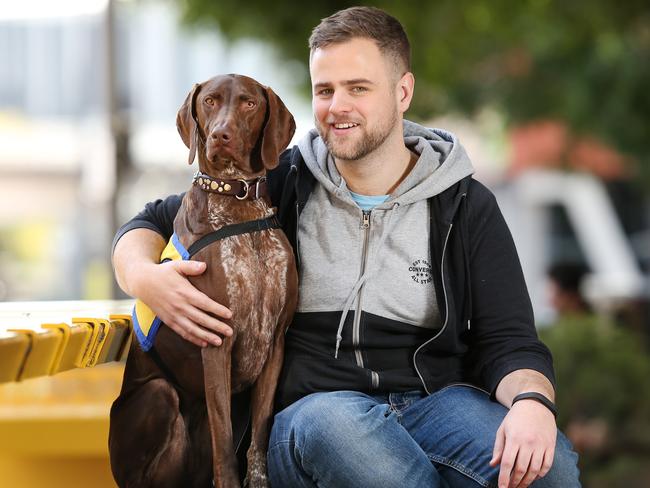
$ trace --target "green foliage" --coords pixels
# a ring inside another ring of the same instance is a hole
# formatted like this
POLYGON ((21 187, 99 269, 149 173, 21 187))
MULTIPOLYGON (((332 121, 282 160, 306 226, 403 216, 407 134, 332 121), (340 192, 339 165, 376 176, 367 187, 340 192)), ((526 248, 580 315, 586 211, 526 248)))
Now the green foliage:
POLYGON ((570 0, 453 0, 392 2, 385 0, 353 2, 338 0, 315 0, 298 5, 289 0, 238 2, 234 0, 179 0, 189 24, 217 25, 228 38, 255 37, 274 44, 282 56, 302 63, 306 71, 308 58, 307 39, 312 29, 321 19, 340 9, 359 4, 371 4, 386 10, 401 20, 411 40, 417 88, 410 116, 420 120, 451 111, 469 114, 486 105, 499 109, 511 124, 542 118, 558 118, 567 122, 576 133, 594 135, 650 167, 648 146, 650 105, 650 6, 647 0, 570 0))
POLYGON ((650 357, 642 346, 642 341, 632 333, 591 316, 576 316, 566 318, 550 328, 541 330, 540 336, 553 353, 557 380, 558 426, 564 431, 571 431, 571 424, 577 422, 604 421, 607 433, 603 445, 580 451, 583 479, 586 486, 596 487, 633 486, 645 486, 650 476, 650 357), (644 479, 646 483, 638 483, 638 479, 644 479))

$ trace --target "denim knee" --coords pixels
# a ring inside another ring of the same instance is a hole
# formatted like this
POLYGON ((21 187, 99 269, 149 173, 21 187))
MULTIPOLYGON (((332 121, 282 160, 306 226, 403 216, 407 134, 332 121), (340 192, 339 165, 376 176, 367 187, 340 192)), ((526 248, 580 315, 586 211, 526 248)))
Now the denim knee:
POLYGON ((394 487, 410 486, 437 486, 437 473, 424 453, 397 421, 395 415, 390 412, 387 404, 382 404, 367 395, 355 392, 334 392, 309 395, 276 415, 269 448, 269 472, 273 486, 371 486, 394 487))
POLYGON ((329 393, 312 393, 276 414, 273 426, 275 441, 294 439, 297 435, 307 440, 313 432, 322 435, 333 434, 337 428, 349 421, 350 416, 354 415, 354 409, 349 407, 346 398, 345 392, 333 392, 329 393))
POLYGON ((340 391, 340 392, 315 393, 305 397, 278 413, 275 417, 272 433, 271 443, 291 440, 299 442, 303 448, 308 447, 306 444, 315 437, 319 444, 347 437, 357 430, 354 420, 360 413, 369 411, 374 405, 372 398, 353 392, 340 391))

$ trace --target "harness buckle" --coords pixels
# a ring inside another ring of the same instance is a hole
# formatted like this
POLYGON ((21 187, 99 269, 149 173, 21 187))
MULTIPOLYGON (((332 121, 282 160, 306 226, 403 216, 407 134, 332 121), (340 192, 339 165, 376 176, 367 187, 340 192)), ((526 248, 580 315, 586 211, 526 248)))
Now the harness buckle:
POLYGON ((259 199, 260 195, 259 197, 260 187, 261 183, 266 181, 266 176, 259 177, 255 185, 255 199, 259 199))

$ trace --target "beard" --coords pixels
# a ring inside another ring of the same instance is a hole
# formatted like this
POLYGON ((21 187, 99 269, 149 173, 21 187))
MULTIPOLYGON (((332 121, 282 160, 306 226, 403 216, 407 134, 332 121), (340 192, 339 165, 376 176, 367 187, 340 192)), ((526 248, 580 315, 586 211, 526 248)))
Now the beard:
POLYGON ((356 140, 347 141, 337 144, 333 142, 333 138, 330 133, 326 133, 323 127, 317 122, 316 126, 319 134, 325 143, 330 153, 337 159, 350 161, 362 159, 383 144, 390 134, 394 129, 398 119, 398 114, 397 107, 393 107, 392 112, 382 122, 372 129, 367 129, 362 132, 356 140))

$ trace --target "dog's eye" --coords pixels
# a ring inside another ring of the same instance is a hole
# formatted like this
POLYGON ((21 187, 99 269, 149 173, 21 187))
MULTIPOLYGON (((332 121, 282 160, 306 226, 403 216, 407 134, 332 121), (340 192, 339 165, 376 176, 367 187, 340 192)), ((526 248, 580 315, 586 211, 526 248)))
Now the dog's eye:
POLYGON ((214 103, 214 99, 210 97, 206 97, 204 101, 207 105, 213 106, 215 102, 214 103))
POLYGON ((256 102, 252 100, 248 100, 246 103, 246 105, 248 108, 252 108, 256 106, 256 102))

